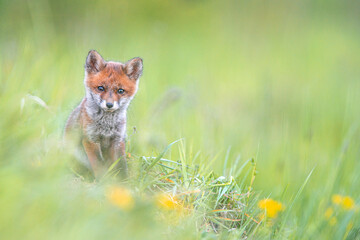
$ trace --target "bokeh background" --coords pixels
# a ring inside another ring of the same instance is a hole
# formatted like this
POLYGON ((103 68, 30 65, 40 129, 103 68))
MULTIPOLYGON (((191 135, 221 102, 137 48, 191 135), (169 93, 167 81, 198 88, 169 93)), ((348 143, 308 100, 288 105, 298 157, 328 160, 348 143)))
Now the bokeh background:
MULTIPOLYGON (((53 238, 80 237, 96 238, 112 232, 111 224, 102 222, 97 218, 93 226, 87 212, 75 216, 78 224, 67 222, 62 224, 60 210, 68 217, 75 210, 68 206, 58 206, 58 199, 66 198, 65 203, 80 207, 83 197, 64 196, 57 188, 61 174, 53 165, 70 157, 59 146, 67 116, 84 96, 83 76, 85 59, 89 49, 95 49, 107 60, 125 61, 137 56, 144 59, 144 73, 140 81, 140 88, 129 109, 128 118, 128 152, 135 156, 155 156, 170 143, 181 138, 188 154, 198 153, 203 162, 209 162, 211 169, 221 175, 227 151, 229 155, 226 168, 230 169, 238 157, 242 163, 251 158, 255 159, 257 172, 253 188, 263 197, 271 197, 286 202, 294 197, 309 174, 313 170, 298 203, 293 206, 288 230, 300 239, 310 232, 312 237, 341 239, 349 229, 349 222, 359 232, 358 211, 348 212, 332 229, 336 232, 326 231, 326 223, 319 224, 333 194, 350 196, 357 202, 360 196, 360 132, 359 128, 360 78, 360 1, 259 1, 165 0, 143 1, 99 1, 1 0, 0 5, 0 165, 0 235, 4 239, 17 238, 26 232, 30 238, 46 238, 54 232, 53 238), (30 205, 38 200, 40 205, 30 205), (72 227, 83 230, 71 231, 72 227)), ((148 232, 162 236, 160 228, 150 227, 138 238, 149 237, 148 232)), ((176 146, 167 157, 177 160, 179 154, 176 146)))

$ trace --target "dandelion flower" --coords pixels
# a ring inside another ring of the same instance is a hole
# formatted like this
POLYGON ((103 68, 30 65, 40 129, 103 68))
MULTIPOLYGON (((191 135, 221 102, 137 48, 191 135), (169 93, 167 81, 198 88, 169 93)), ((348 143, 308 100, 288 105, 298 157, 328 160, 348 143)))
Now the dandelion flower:
POLYGON ((265 215, 268 217, 272 218, 276 218, 279 212, 283 210, 283 207, 281 203, 276 201, 272 199, 264 199, 260 201, 259 201, 258 205, 261 209, 265 210, 265 215))
POLYGON ((338 194, 336 194, 332 196, 332 202, 337 205, 340 205, 342 203, 343 199, 344 198, 340 195, 338 194))
POLYGON ((332 207, 331 207, 327 208, 328 209, 324 212, 326 213, 324 214, 327 219, 330 219, 333 215, 334 211, 332 207))
POLYGON ((172 196, 168 194, 161 194, 157 197, 156 202, 156 203, 158 207, 166 210, 170 210, 179 209, 179 200, 174 196, 172 196))
POLYGON ((342 204, 341 204, 344 209, 346 210, 350 210, 354 208, 355 204, 354 205, 354 200, 350 197, 349 196, 345 196, 342 201, 342 204))
POLYGON ((128 189, 121 187, 113 186, 109 188, 108 188, 106 192, 106 196, 109 201, 110 202, 114 205, 123 210, 129 210, 133 208, 134 206, 134 201, 133 197, 131 193, 128 189))
POLYGON ((336 194, 332 196, 332 201, 335 205, 339 205, 340 206, 345 210, 351 210, 355 208, 355 203, 353 199, 349 196, 342 196, 338 194, 336 194))

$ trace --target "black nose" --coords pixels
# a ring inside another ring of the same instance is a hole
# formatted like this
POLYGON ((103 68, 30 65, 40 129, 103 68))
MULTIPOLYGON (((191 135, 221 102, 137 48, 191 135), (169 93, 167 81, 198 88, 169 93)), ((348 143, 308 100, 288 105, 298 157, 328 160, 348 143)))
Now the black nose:
POLYGON ((113 103, 108 103, 110 102, 106 103, 107 108, 112 108, 113 107, 113 103))

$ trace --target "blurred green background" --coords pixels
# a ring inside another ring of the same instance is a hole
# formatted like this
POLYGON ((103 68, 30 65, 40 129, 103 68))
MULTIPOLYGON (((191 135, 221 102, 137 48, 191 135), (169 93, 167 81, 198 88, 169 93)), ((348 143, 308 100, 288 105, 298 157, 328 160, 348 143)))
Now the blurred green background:
MULTIPOLYGON (((14 216, 21 217, 27 206, 21 196, 25 190, 46 188, 45 182, 60 173, 51 165, 68 158, 59 145, 67 116, 84 96, 83 76, 85 59, 89 49, 95 49, 107 60, 125 61, 136 56, 144 58, 144 71, 139 90, 128 111, 128 152, 135 156, 154 156, 170 143, 180 138, 184 138, 187 154, 199 153, 203 162, 215 158, 210 168, 222 175, 225 156, 229 148, 228 170, 239 155, 242 162, 253 157, 257 165, 257 173, 253 188, 264 197, 268 196, 286 202, 294 196, 313 168, 313 173, 301 196, 301 203, 294 206, 289 228, 297 232, 298 239, 307 231, 320 234, 311 236, 342 238, 351 219, 359 219, 358 212, 348 214, 336 233, 321 231, 318 224, 333 194, 349 195, 358 202, 360 195, 360 133, 359 126, 360 108, 360 1, 214 1, 166 0, 144 1, 99 1, 1 0, 0 5, 0 156, 1 162, 0 195, 0 203, 2 232, 10 238, 12 230, 6 222, 14 216), (45 169, 34 171, 33 165, 51 162, 45 169), (40 106, 37 97, 43 100, 48 108, 40 106)), ((178 152, 173 149, 169 157, 177 161, 178 152)), ((50 191, 47 196, 56 199, 56 194, 50 191)), ((23 219, 24 226, 32 227, 31 223, 23 219)), ((46 233, 30 236, 44 238, 46 233)), ((360 229, 358 220, 353 227, 360 229)), ((100 229, 99 233, 109 230, 100 229)))

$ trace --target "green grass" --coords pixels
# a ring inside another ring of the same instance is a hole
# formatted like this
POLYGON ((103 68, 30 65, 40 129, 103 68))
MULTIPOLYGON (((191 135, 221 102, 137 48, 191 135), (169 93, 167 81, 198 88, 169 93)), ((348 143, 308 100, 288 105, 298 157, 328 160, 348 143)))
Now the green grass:
POLYGON ((359 121, 360 83, 360 57, 359 4, 352 1, 304 1, 300 2, 232 1, 110 1, 102 2, 76 1, 0 1, 0 239, 7 239, 169 239, 356 239, 360 237, 360 210, 345 210, 330 201, 334 194, 349 196, 359 205, 360 139, 359 121), (73 158, 62 145, 63 128, 68 115, 84 95, 83 79, 85 56, 90 49, 97 49, 105 59, 123 61, 139 55, 144 59, 144 74, 140 81, 140 88, 129 109, 127 150, 130 154, 130 179, 122 184, 113 177, 113 172, 99 182, 83 181, 72 173, 69 166, 73 158), (131 192, 136 203, 133 209, 124 211, 111 204, 106 196, 106 189, 111 185, 126 186, 131 192), (260 221, 259 199, 271 198, 282 203, 284 210, 276 219, 260 221), (156 206, 156 196, 163 192, 176 195, 186 214, 178 216, 177 211, 163 211, 156 206), (331 225, 325 214, 329 206, 335 210, 336 222, 331 225), (165 153, 166 146, 176 141, 165 153))

